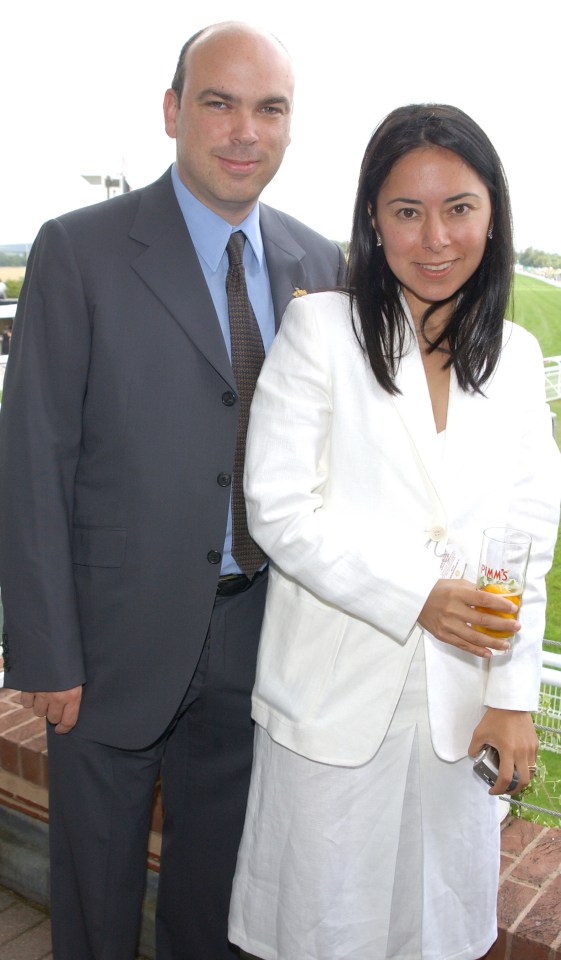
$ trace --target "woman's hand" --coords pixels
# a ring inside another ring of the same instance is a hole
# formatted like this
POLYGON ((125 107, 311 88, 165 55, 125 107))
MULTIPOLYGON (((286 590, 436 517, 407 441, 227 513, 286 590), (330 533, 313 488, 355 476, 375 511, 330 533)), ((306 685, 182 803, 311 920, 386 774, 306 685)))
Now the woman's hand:
MULTIPOLYGON (((419 624, 440 640, 480 657, 486 658, 492 656, 489 647, 503 652, 511 647, 508 639, 494 637, 478 632, 474 627, 479 626, 505 633, 505 614, 512 614, 516 617, 518 610, 515 604, 503 596, 476 589, 475 584, 467 580, 457 580, 441 579, 435 584, 418 618, 419 624), (476 606, 485 610, 477 610, 476 606)), ((515 619, 507 621, 508 629, 515 633, 520 629, 520 623, 515 619)))
POLYGON ((487 708, 485 715, 474 731, 468 752, 473 758, 488 743, 498 751, 500 759, 499 773, 496 783, 488 792, 493 795, 504 794, 512 780, 515 767, 518 774, 518 786, 509 793, 517 793, 528 785, 534 773, 539 743, 530 712, 507 710, 495 708, 487 708))

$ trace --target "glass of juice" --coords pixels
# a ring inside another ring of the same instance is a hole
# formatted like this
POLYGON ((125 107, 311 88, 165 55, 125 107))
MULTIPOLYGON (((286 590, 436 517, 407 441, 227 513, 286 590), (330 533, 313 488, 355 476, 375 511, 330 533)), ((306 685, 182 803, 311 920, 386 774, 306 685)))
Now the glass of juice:
MULTIPOLYGON (((520 608, 532 540, 529 534, 511 527, 492 527, 486 529, 483 534, 477 582, 477 588, 486 592, 503 595, 520 608)), ((485 627, 475 626, 478 631, 495 638, 510 638, 512 634, 505 623, 505 631, 494 631, 485 627)), ((493 611, 494 615, 514 620, 515 614, 493 611)), ((486 608, 476 607, 479 612, 487 612, 486 608)), ((493 650, 494 654, 502 652, 493 650)))

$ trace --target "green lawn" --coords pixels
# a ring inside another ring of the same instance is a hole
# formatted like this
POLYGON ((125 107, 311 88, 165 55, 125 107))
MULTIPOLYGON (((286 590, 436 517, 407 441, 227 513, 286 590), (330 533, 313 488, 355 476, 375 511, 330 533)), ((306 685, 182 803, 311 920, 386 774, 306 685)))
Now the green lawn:
MULTIPOLYGON (((544 356, 561 356, 561 289, 533 278, 516 274, 514 294, 509 317, 532 332, 539 341, 544 356)), ((561 755, 541 749, 538 773, 533 785, 524 792, 523 801, 561 813, 561 755)), ((553 566, 547 578, 548 602, 545 637, 561 643, 561 533, 557 542, 553 566)), ((561 819, 526 809, 521 812, 524 818, 552 826, 561 826, 561 819)), ((550 403, 551 408, 556 414, 556 440, 561 448, 561 399, 550 403)), ((511 808, 514 813, 519 808, 511 808)))
MULTIPOLYGON (((539 341, 544 356, 561 356, 561 289, 537 279, 517 274, 515 278, 514 294, 509 316, 518 323, 533 333, 539 341)), ((561 535, 558 539, 553 567, 547 579, 548 595, 548 605, 545 637, 561 643, 561 535)), ((556 425, 556 439, 561 448, 561 399, 550 404, 551 409, 557 414, 556 425)))

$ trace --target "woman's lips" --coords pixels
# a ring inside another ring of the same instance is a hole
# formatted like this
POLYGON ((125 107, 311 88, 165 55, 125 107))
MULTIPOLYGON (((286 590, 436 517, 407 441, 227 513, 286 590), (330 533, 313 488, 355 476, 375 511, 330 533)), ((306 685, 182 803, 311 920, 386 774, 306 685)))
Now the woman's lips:
POLYGON ((416 262, 416 266, 418 270, 432 277, 438 278, 447 275, 453 268, 455 263, 454 259, 436 264, 416 262))

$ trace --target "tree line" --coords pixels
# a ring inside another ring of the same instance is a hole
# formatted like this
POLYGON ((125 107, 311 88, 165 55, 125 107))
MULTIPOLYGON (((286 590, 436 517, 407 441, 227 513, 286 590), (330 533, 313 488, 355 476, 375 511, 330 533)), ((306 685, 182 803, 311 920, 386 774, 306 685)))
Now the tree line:
POLYGON ((537 250, 532 247, 528 247, 523 251, 516 254, 517 262, 526 267, 561 269, 561 255, 537 250))
POLYGON ((0 251, 0 267, 19 267, 26 266, 27 262, 27 254, 23 253, 9 253, 0 251))

